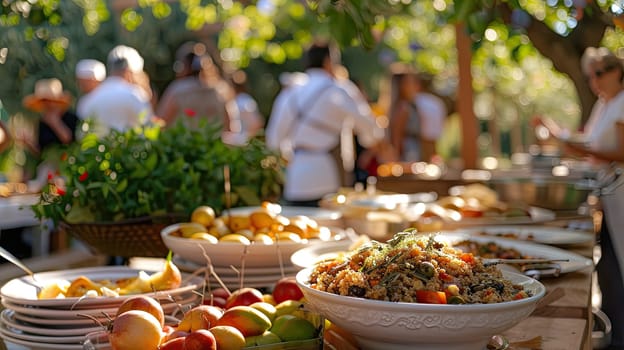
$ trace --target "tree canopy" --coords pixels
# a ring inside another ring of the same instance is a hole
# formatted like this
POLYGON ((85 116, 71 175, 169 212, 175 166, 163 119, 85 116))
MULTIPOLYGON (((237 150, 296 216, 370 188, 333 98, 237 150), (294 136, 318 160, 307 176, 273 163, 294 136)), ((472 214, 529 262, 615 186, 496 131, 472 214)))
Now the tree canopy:
POLYGON ((63 82, 71 87, 71 68, 80 55, 75 50, 87 51, 93 57, 104 57, 107 48, 100 43, 123 39, 148 54, 146 64, 163 82, 172 77, 169 67, 174 44, 188 38, 180 30, 169 30, 181 22, 188 32, 214 41, 220 59, 225 65, 242 68, 257 65, 260 60, 270 67, 287 65, 301 57, 306 46, 318 37, 332 38, 345 48, 363 47, 373 54, 380 66, 396 61, 408 62, 435 76, 438 92, 453 97, 457 76, 454 23, 464 24, 473 44, 473 85, 478 94, 475 101, 476 114, 483 122, 497 117, 505 129, 510 129, 520 119, 539 113, 587 116, 594 99, 580 70, 580 57, 586 47, 604 45, 614 49, 624 47, 624 38, 620 30, 624 19, 620 0, 256 0, 70 0, 5 0, 0 3, 0 77, 23 84, 0 86, 0 95, 9 109, 31 90, 35 80, 42 75, 70 76, 63 82), (553 105, 549 97, 555 90, 561 105, 553 105), (568 79, 574 84, 571 91, 568 79))

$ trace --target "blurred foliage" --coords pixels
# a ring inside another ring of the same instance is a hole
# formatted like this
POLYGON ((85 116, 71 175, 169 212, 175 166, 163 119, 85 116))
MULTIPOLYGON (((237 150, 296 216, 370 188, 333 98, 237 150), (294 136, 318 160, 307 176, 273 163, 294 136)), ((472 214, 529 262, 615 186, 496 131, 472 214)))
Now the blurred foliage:
POLYGON ((362 82, 372 99, 376 99, 380 83, 385 77, 389 64, 396 61, 410 62, 420 70, 433 74, 435 92, 453 101, 457 82, 457 60, 455 48, 455 23, 464 23, 474 43, 473 67, 476 115, 483 121, 497 119, 503 131, 511 129, 537 114, 549 115, 573 127, 578 123, 580 110, 575 88, 566 77, 555 70, 553 62, 539 54, 525 32, 536 21, 544 24, 563 39, 580 31, 584 18, 597 17, 608 28, 602 44, 614 49, 624 47, 624 36, 620 34, 624 18, 619 0, 309 0, 305 1, 285 0, 139 0, 135 1, 77 0, 2 0, 0 17, 0 79, 13 83, 0 85, 0 95, 11 114, 21 110, 21 98, 32 91, 35 81, 44 77, 59 76, 68 90, 77 94, 73 78, 73 67, 79 59, 88 57, 104 60, 107 52, 115 45, 121 43, 136 47, 146 59, 145 66, 157 91, 162 91, 173 77, 172 66, 174 50, 184 41, 194 39, 207 43, 216 61, 221 62, 226 72, 243 67, 250 77, 251 93, 257 98, 263 115, 269 115, 272 100, 279 90, 278 75, 282 72, 302 69, 300 59, 307 45, 319 37, 330 38, 343 45, 343 59, 354 79, 362 82), (115 5, 121 3, 135 6, 120 9, 115 5))

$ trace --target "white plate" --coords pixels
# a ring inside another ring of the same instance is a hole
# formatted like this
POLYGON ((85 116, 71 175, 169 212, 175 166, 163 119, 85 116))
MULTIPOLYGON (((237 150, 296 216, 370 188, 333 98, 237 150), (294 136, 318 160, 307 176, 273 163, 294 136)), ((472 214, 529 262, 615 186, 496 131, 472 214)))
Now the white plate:
MULTIPOLYGON (((21 304, 14 304, 2 298, 2 305, 7 308, 22 314, 44 318, 58 320, 63 320, 88 319, 88 317, 80 315, 87 315, 99 318, 104 317, 105 314, 110 315, 116 314, 118 306, 107 308, 77 309, 72 310, 68 309, 56 309, 33 307, 21 304)), ((199 299, 201 297, 193 292, 182 299, 175 302, 163 302, 162 306, 165 314, 169 314, 175 312, 179 309, 179 305, 195 305, 199 299)))
MULTIPOLYGON (((59 299, 37 299, 37 290, 31 276, 23 276, 11 280, 4 285, 0 290, 0 295, 3 300, 8 300, 12 303, 32 306, 49 307, 68 309, 77 304, 78 300, 81 308, 88 306, 103 306, 107 307, 120 304, 132 295, 113 297, 81 298, 76 297, 59 299)), ((63 280, 72 280, 80 276, 85 276, 93 280, 101 280, 108 279, 113 280, 138 276, 140 270, 121 266, 109 266, 105 267, 85 268, 36 273, 35 275, 36 281, 41 285, 48 285, 63 280)), ((201 279, 192 279, 182 287, 166 291, 161 291, 154 293, 147 293, 144 295, 153 296, 157 296, 166 292, 169 295, 174 296, 187 293, 201 286, 201 279)))
POLYGON ((315 265, 318 261, 335 257, 342 253, 347 252, 352 243, 351 241, 343 240, 344 241, 331 242, 327 244, 308 247, 297 251, 291 256, 291 261, 296 267, 305 268, 315 265))
MULTIPOLYGON (((308 207, 285 206, 281 206, 281 210, 280 215, 290 218, 301 215, 306 216, 316 221, 320 226, 337 227, 341 227, 341 223, 342 213, 338 211, 320 208, 308 207)), ((229 212, 233 215, 247 215, 261 208, 253 205, 253 207, 242 207, 232 208, 229 212)))
POLYGON ((464 240, 469 240, 481 243, 493 242, 503 248, 512 248, 518 250, 521 254, 537 258, 552 259, 567 259, 568 261, 562 262, 558 262, 561 268, 561 273, 568 273, 594 266, 592 260, 575 253, 555 247, 531 242, 508 239, 498 237, 480 236, 473 236, 463 233, 442 233, 438 236, 442 237, 451 244, 464 240))
POLYGON ((572 230, 554 227, 542 226, 525 226, 517 225, 515 226, 489 226, 469 228, 459 230, 458 232, 479 236, 505 238, 496 235, 507 234, 513 234, 517 236, 516 240, 531 241, 537 243, 553 245, 566 245, 581 244, 591 242, 594 238, 592 233, 585 231, 572 230))
MULTIPOLYGON (((21 322, 28 322, 29 324, 43 326, 41 327, 56 328, 68 328, 72 327, 81 328, 89 327, 94 325, 94 321, 91 319, 86 317, 82 318, 68 319, 46 318, 38 317, 27 314, 11 309, 14 313, 14 318, 21 322)), ((107 321, 107 318, 103 315, 98 315, 94 317, 103 322, 107 321)))
MULTIPOLYGON (((245 276, 260 276, 281 274, 281 269, 278 267, 245 267, 245 276)), ((189 272, 192 272, 205 266, 200 265, 196 263, 177 256, 174 256, 172 261, 182 270, 189 272)), ((230 267, 214 266, 213 267, 216 273, 221 277, 238 276, 235 270, 230 267)), ((283 261, 284 266, 283 266, 285 274, 290 274, 298 272, 299 268, 291 265, 289 260, 283 261)), ((233 267, 239 270, 240 264, 233 267)))
MULTIPOLYGON (((30 350, 84 350, 83 346, 79 344, 63 344, 43 343, 24 340, 13 337, 9 334, 2 334, 2 329, 0 326, 0 332, 1 333, 4 341, 10 343, 23 346, 30 350)), ((110 349, 109 344, 104 344, 100 345, 95 345, 96 349, 106 350, 110 349)), ((8 349, 11 349, 10 345, 8 349)))
POLYGON ((76 327, 62 328, 38 327, 35 325, 23 323, 16 318, 14 310, 8 309, 4 309, 0 315, 0 319, 10 328, 35 335, 52 336, 83 336, 88 333, 100 330, 104 330, 102 326, 97 326, 92 323, 90 327, 76 327))
POLYGON ((34 335, 25 333, 19 330, 13 329, 3 322, 0 322, 0 334, 2 334, 2 337, 8 336, 14 338, 34 342, 39 344, 43 343, 54 344, 80 344, 84 339, 84 335, 74 336, 50 336, 34 335))

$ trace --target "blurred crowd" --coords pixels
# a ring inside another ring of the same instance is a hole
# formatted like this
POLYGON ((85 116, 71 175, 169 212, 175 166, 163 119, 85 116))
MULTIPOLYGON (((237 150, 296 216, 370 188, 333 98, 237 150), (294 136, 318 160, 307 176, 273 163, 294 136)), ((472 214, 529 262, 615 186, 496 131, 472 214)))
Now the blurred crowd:
POLYGON ((378 163, 393 161, 428 161, 436 154, 435 143, 440 136, 447 111, 442 101, 428 90, 431 78, 406 65, 391 66, 385 83, 380 88, 380 100, 372 102, 359 84, 350 79, 348 69, 340 64, 340 50, 327 43, 316 43, 310 47, 305 58, 305 68, 300 72, 283 72, 279 78, 281 88, 273 102, 270 115, 262 116, 250 89, 246 73, 241 70, 226 71, 209 52, 202 42, 186 42, 177 49, 173 66, 175 77, 162 92, 156 90, 144 68, 144 59, 136 49, 123 45, 116 46, 109 52, 105 63, 89 58, 82 59, 74 66, 78 96, 73 96, 65 90, 58 76, 37 80, 33 92, 23 99, 23 108, 38 116, 36 126, 32 131, 13 125, 0 124, 0 152, 16 142, 37 160, 38 168, 35 174, 24 174, 24 180, 30 180, 34 192, 45 180, 46 174, 54 170, 55 146, 71 144, 87 131, 103 137, 113 130, 123 131, 142 125, 159 125, 166 128, 178 122, 192 129, 202 119, 221 125, 223 142, 234 145, 243 145, 252 137, 264 138, 268 147, 280 153, 288 162, 284 201, 312 205, 323 196, 376 173, 378 163))

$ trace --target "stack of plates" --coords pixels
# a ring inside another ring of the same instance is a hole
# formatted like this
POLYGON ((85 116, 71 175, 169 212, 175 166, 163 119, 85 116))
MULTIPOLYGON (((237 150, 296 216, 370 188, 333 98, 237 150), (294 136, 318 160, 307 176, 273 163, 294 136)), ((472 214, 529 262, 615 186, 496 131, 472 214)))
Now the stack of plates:
MULTIPOLYGON (((44 286, 60 280, 67 280, 71 281, 80 276, 85 276, 95 281, 104 279, 115 280, 137 276, 140 270, 117 266, 89 268, 37 273, 34 280, 29 275, 11 280, 0 289, 1 302, 4 309, 0 315, 0 335, 5 341, 35 349, 83 349, 82 344, 86 334, 105 329, 92 318, 97 319, 105 325, 108 321, 108 317, 114 317, 119 306, 123 301, 132 296, 85 298, 37 299, 37 285, 44 286)), ((194 291, 202 287, 203 278, 194 277, 177 289, 144 294, 153 297, 160 301, 167 316, 179 313, 181 307, 198 305, 200 298, 194 291)), ((104 350, 108 345, 104 344, 95 348, 104 350)))
MULTIPOLYGON (((239 266, 213 266, 214 271, 226 287, 231 290, 238 289, 242 287, 263 288, 272 288, 278 280, 283 277, 294 277, 300 268, 292 264, 288 258, 283 261, 283 269, 278 266, 260 267, 246 266, 243 272, 239 266)), ((185 259, 178 256, 174 256, 173 261, 181 271, 190 272, 194 272, 206 267, 185 259)), ((219 286, 217 279, 211 275, 209 279, 211 287, 215 288, 219 286)))

